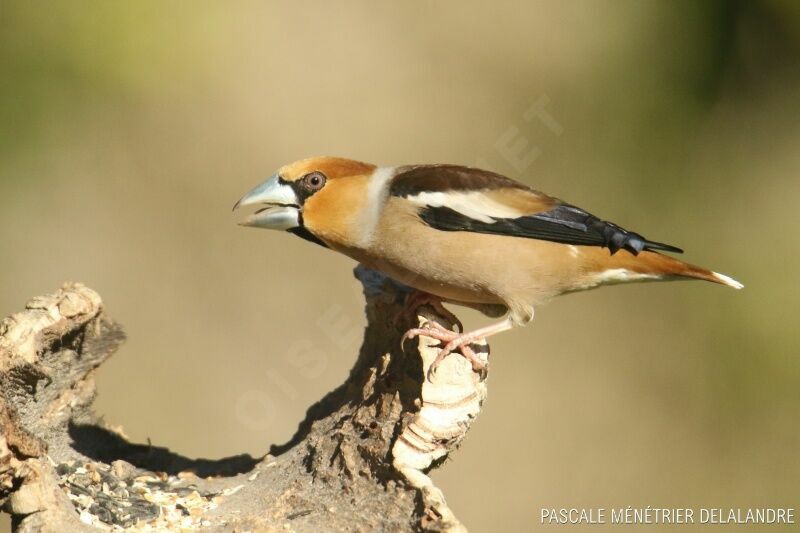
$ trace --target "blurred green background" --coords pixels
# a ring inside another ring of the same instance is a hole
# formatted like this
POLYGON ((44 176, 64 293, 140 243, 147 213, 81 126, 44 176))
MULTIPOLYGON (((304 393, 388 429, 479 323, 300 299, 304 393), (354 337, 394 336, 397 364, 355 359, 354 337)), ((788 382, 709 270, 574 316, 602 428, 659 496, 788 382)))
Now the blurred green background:
MULTIPOLYGON (((456 513, 473 531, 538 529, 541 507, 797 507, 800 472, 800 353, 798 268, 800 263, 800 8, 792 1, 591 1, 383 3, 257 2, 32 2, 3 0, 0 14, 0 316, 20 310, 28 299, 76 279, 101 292, 109 314, 124 324, 130 339, 100 372, 98 410, 136 441, 150 440, 189 455, 212 457, 264 450, 289 438, 308 406, 344 379, 357 352, 363 320, 361 295, 349 260, 288 235, 239 228, 229 210, 234 201, 284 163, 311 155, 340 155, 382 164, 446 162, 483 166, 509 175, 657 240, 683 246, 688 260, 732 275, 747 285, 741 293, 700 281, 609 288, 562 298, 540 310, 533 325, 495 338, 488 404, 461 449, 434 475, 456 513), (313 367, 294 361, 297 350, 322 354, 313 367), (336 336, 332 321, 356 334, 336 336)), ((461 312, 470 327, 487 319, 461 312)))

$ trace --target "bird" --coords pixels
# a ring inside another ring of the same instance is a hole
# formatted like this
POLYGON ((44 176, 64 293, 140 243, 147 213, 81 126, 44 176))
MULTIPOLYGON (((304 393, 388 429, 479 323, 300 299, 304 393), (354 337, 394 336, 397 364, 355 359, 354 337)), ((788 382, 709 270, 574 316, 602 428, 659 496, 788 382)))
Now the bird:
POLYGON ((428 373, 430 378, 444 358, 455 351, 468 359, 476 371, 485 372, 485 364, 469 346, 473 342, 532 322, 535 309, 557 296, 613 284, 684 279, 704 280, 739 289, 744 285, 729 276, 681 261, 665 253, 684 253, 678 247, 654 241, 512 179, 488 170, 450 164, 429 164, 381 166, 339 157, 324 156, 303 159, 281 167, 274 175, 245 194, 233 207, 258 206, 257 210, 239 223, 244 226, 282 230, 344 255, 415 290, 406 302, 409 310, 428 303, 458 326, 456 331, 434 321, 407 331, 403 340, 424 334, 440 342, 440 350, 428 373), (442 302, 475 308, 498 322, 467 332, 442 302))

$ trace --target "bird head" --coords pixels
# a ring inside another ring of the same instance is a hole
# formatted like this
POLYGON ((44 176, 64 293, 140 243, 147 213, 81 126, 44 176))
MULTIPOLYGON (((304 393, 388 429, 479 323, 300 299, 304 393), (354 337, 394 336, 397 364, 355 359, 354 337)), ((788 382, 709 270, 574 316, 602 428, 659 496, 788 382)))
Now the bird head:
POLYGON ((333 238, 349 233, 354 222, 353 214, 363 203, 366 183, 376 167, 367 163, 336 157, 314 157, 294 162, 279 169, 275 174, 243 196, 234 206, 234 210, 247 206, 259 206, 258 210, 239 223, 244 226, 289 231, 320 244, 319 239, 333 238))

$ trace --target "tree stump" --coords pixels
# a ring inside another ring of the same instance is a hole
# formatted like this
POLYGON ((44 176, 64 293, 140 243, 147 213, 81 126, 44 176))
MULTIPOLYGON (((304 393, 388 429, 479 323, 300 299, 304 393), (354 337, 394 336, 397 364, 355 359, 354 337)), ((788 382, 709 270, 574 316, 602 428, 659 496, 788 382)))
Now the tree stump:
MULTIPOLYGON (((425 376, 438 351, 437 341, 422 336, 401 346, 402 333, 431 319, 452 328, 447 319, 422 306, 415 320, 400 319, 407 288, 361 266, 355 273, 364 287, 367 321, 363 344, 347 381, 310 407, 292 439, 259 458, 243 455, 214 460, 188 458, 163 447, 132 443, 116 430, 101 423, 92 409, 95 370, 124 342, 123 329, 106 314, 99 295, 80 283, 67 283, 54 294, 32 299, 23 311, 6 318, 0 326, 0 504, 12 517, 14 531, 91 531, 117 529, 199 529, 211 531, 251 531, 274 530, 305 531, 345 530, 364 531, 465 531, 425 472, 437 466, 459 445, 486 396, 485 377, 473 372, 471 364, 458 354, 449 355, 429 381, 425 376)), ((488 359, 488 346, 484 342, 473 345, 481 358, 488 359)))

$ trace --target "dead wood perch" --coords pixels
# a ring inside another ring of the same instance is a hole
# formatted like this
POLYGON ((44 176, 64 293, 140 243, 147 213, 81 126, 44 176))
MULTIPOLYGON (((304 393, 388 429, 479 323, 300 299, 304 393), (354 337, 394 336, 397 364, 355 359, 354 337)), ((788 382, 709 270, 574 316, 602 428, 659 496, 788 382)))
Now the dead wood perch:
MULTIPOLYGON (((124 436, 105 426, 92 410, 95 371, 125 340, 121 327, 106 315, 98 294, 81 284, 67 284, 54 294, 33 299, 24 310, 0 322, 0 506, 11 515, 15 532, 58 531, 200 529, 212 531, 329 531, 464 530, 426 473, 457 447, 478 412, 486 394, 485 383, 464 358, 456 355, 446 358, 430 383, 423 378, 436 354, 435 341, 425 337, 408 342, 404 352, 400 345, 401 334, 413 324, 396 324, 394 318, 401 309, 405 289, 374 272, 358 267, 355 274, 365 288, 367 324, 360 354, 346 382, 311 407, 293 438, 260 459, 243 455, 216 460, 190 459, 161 447, 129 443, 124 436)), ((421 324, 430 318, 447 325, 447 320, 424 306, 418 318, 421 324)), ((481 357, 487 357, 488 346, 481 344, 481 357)))

